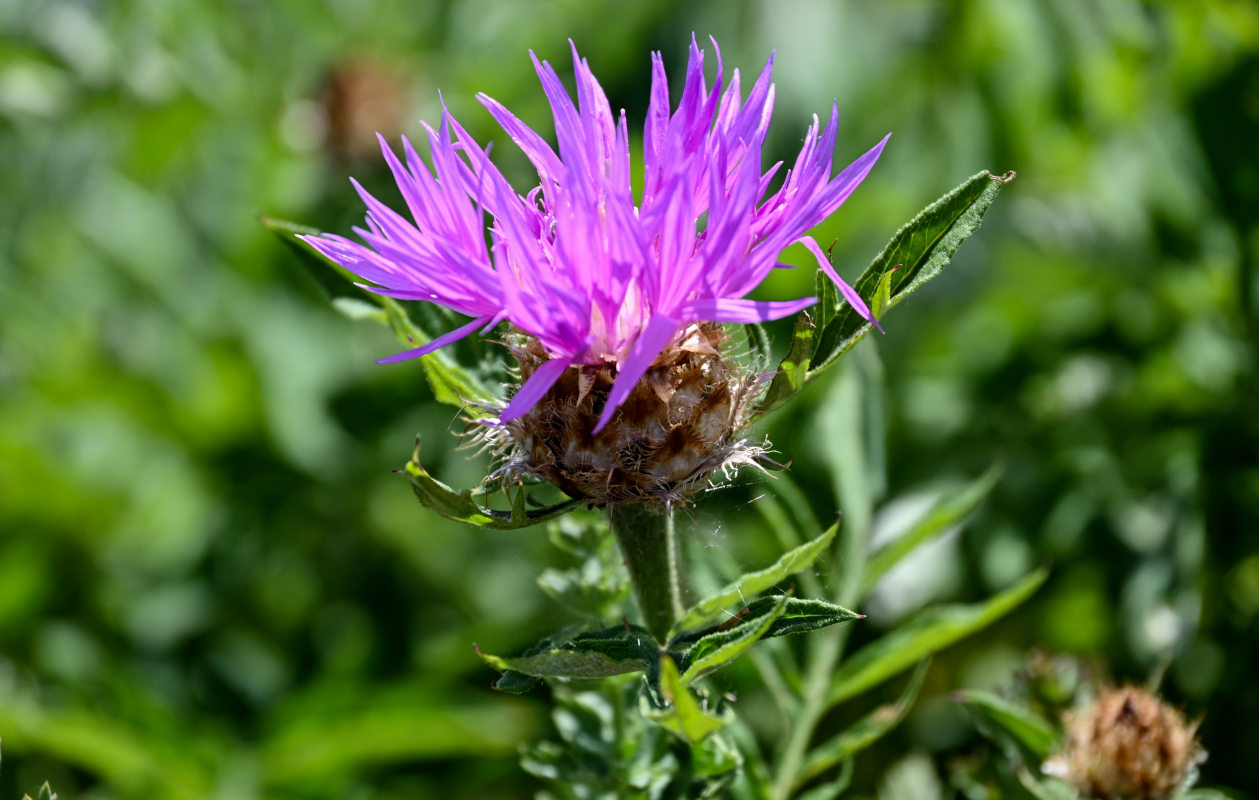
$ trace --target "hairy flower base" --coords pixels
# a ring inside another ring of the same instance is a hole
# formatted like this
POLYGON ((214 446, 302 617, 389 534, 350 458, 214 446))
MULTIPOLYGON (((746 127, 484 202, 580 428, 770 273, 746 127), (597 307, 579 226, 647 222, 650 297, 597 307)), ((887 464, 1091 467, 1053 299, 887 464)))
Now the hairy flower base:
MULTIPOLYGON (((759 391, 761 376, 733 363, 720 351, 727 338, 717 324, 700 323, 685 331, 680 344, 663 352, 637 384, 606 427, 594 433, 617 373, 613 365, 571 367, 528 413, 486 433, 488 440, 505 462, 499 473, 508 478, 528 474, 552 483, 571 496, 588 500, 593 507, 636 502, 675 504, 702 487, 713 472, 759 462, 765 455, 765 448, 736 436, 746 422, 748 407, 759 391)), ((536 338, 520 336, 508 344, 518 363, 523 384, 548 357, 536 338)))

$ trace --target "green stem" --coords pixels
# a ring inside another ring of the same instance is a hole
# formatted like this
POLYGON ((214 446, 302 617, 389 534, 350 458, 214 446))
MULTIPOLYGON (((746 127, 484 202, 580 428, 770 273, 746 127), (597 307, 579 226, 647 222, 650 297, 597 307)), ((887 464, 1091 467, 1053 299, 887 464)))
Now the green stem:
MULTIPOLYGON (((835 594, 835 601, 849 610, 861 600, 861 584, 865 577, 867 553, 875 497, 880 492, 870 480, 881 473, 871 467, 879 462, 870 455, 874 449, 866 439, 866 426, 881 427, 881 420, 869 401, 870 383, 879 379, 879 364, 873 352, 858 348, 856 367, 844 370, 832 391, 833 403, 849 412, 826 418, 836 427, 822 433, 837 451, 847 455, 835 460, 836 493, 844 514, 838 545, 838 561, 840 568, 835 594)), ((811 638, 808 648, 800 711, 783 748, 771 794, 772 800, 787 800, 796 789, 797 778, 818 724, 829 709, 825 700, 849 634, 850 625, 838 625, 811 638)))
MULTIPOLYGON (((826 701, 831 681, 843 652, 850 626, 842 624, 815 636, 808 651, 808 662, 803 683, 799 716, 793 723, 790 736, 780 758, 771 795, 772 800, 786 800, 792 796, 800 769, 817 726, 829 707, 826 701)), ((863 519, 858 519, 850 526, 845 526, 841 543, 841 574, 835 599, 844 607, 851 608, 861 599, 860 589, 865 570, 868 523, 863 519)))
POLYGON ((624 504, 609 510, 610 524, 624 558, 646 627, 660 643, 664 643, 675 621, 682 612, 679 565, 672 516, 642 504, 624 504))
MULTIPOLYGON (((774 800, 788 800, 795 790, 799 772, 818 724, 829 709, 827 698, 832 677, 843 654, 850 626, 842 624, 813 637, 809 643, 799 716, 793 723, 787 743, 781 753, 770 797, 774 800)), ((845 510, 838 547, 840 571, 834 596, 835 601, 846 608, 852 608, 860 601, 868 554, 868 538, 873 508, 873 492, 867 484, 864 457, 837 463, 840 503, 845 510)), ((839 385, 840 390, 857 391, 856 382, 839 385)), ((848 402, 858 405, 851 396, 848 402)))

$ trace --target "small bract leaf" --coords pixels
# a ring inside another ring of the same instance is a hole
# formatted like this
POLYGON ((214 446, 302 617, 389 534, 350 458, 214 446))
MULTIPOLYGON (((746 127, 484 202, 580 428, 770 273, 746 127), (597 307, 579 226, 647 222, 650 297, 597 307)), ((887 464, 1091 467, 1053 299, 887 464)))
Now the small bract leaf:
MULTIPOLYGON (((443 517, 478 527, 501 530, 511 530, 530 526, 554 519, 582 505, 581 500, 572 500, 536 509, 524 509, 522 501, 509 512, 486 507, 477 502, 472 491, 456 491, 433 477, 419 462, 419 447, 417 443, 412 459, 403 467, 417 497, 424 506, 443 517)), ((520 492, 522 497, 525 489, 521 487, 520 492)))
POLYGON ((984 602, 968 605, 952 605, 927 609, 882 637, 853 654, 836 672, 827 701, 829 707, 858 694, 894 676, 920 660, 991 624, 1025 601, 1047 579, 1048 571, 1042 568, 1034 571, 1013 586, 984 602))
POLYGON ((823 553, 834 538, 838 527, 838 522, 818 537, 786 553, 772 565, 759 571, 745 574, 729 584, 713 595, 702 600, 686 611, 674 626, 672 635, 698 629, 719 616, 725 610, 739 603, 746 603, 745 597, 756 595, 769 588, 790 575, 808 568, 823 553))
POLYGON ((1015 744, 1021 750, 1028 763, 1034 766, 1043 762, 1060 739, 1060 734, 1051 723, 1029 709, 1011 702, 992 693, 976 690, 957 692, 953 697, 964 706, 981 721, 981 729, 987 728, 1004 735, 999 737, 1003 744, 1015 744))
POLYGON ((903 720, 915 701, 930 663, 929 659, 921 662, 910 679, 904 691, 896 703, 878 708, 813 750, 807 757, 798 777, 799 782, 807 781, 836 765, 849 759, 858 752, 868 747, 894 728, 903 720))
MULTIPOLYGON (((536 677, 597 678, 648 670, 658 658, 658 652, 649 632, 638 626, 621 626, 582 634, 558 641, 548 640, 538 647, 533 648, 525 655, 514 657, 500 657, 478 651, 478 655, 489 665, 503 671, 513 671, 536 677)), ((520 683, 513 678, 512 685, 520 683)))
POLYGON ((660 660, 660 682, 661 694, 668 705, 662 710, 645 712, 648 717, 666 729, 688 742, 695 744, 724 727, 733 720, 733 715, 726 711, 719 715, 705 711, 691 691, 682 680, 677 666, 670 657, 666 656, 660 660))
POLYGON ((878 321, 886 310, 891 307, 890 287, 892 279, 899 266, 896 266, 884 273, 877 286, 870 307, 872 315, 878 321))

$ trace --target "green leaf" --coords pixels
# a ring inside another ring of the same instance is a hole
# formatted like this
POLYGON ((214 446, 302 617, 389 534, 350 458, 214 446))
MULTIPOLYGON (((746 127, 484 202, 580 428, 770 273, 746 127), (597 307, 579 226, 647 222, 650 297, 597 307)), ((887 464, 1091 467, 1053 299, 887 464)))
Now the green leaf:
MULTIPOLYGON (((354 320, 368 319, 387 325, 406 347, 416 347, 431 341, 434 336, 460 324, 452 314, 430 303, 413 302, 405 303, 366 290, 355 283, 360 279, 317 251, 297 235, 319 235, 321 230, 263 216, 259 220, 292 250, 338 312, 354 320)), ((436 399, 477 414, 476 406, 494 406, 501 402, 496 393, 471 371, 460 366, 443 350, 419 358, 436 399)))
POLYGON ((1016 770, 1019 783, 1037 800, 1079 800, 1079 795, 1065 782, 1055 778, 1034 776, 1026 767, 1021 767, 1016 770))
MULTIPOLYGON (((57 800, 57 795, 51 791, 50 784, 46 781, 40 788, 36 800, 57 800)), ((31 800, 30 795, 24 795, 23 800, 31 800)))
POLYGON ((548 524, 548 536, 559 551, 560 558, 572 565, 568 568, 549 567, 538 574, 537 583, 555 601, 577 614, 601 621, 618 617, 620 604, 628 597, 630 587, 620 552, 613 537, 609 535, 607 518, 600 513, 573 512, 548 524))
POLYGON ((1214 789, 1204 788, 1192 788, 1180 795, 1179 800, 1233 800, 1232 796, 1214 789))
POLYGON ((1052 724, 1031 710, 988 692, 976 690, 967 690, 955 693, 954 698, 965 706, 981 722, 981 729, 992 729, 1001 743, 1018 745, 1028 763, 1038 765, 1044 761, 1059 740, 1059 733, 1052 724))
POLYGON ((614 608, 628 596, 629 588, 627 582, 610 570, 605 570, 593 559, 582 568, 562 570, 554 568, 546 568, 537 576, 537 584, 547 595, 573 613, 599 620, 607 619, 614 608))
POLYGON ((870 305, 872 316, 877 320, 881 320, 884 312, 892 306, 890 291, 891 282, 899 265, 884 273, 877 286, 870 305))
POLYGON ((772 625, 785 611, 789 596, 785 594, 759 613, 743 615, 732 627, 724 627, 698 640, 687 652, 684 671, 681 677, 683 683, 688 685, 700 678, 730 663, 757 641, 767 635, 772 625))
MULTIPOLYGON (((268 716, 264 738, 252 748, 252 759, 261 797, 278 798, 309 797, 311 786, 349 774, 365 774, 389 764, 436 762, 446 759, 506 757, 543 733, 544 719, 531 704, 484 696, 475 699, 419 675, 400 682, 311 687, 286 702, 279 712, 268 716)), ((207 761, 208 774, 200 791, 181 784, 151 792, 120 792, 114 797, 165 798, 188 800, 214 797, 221 780, 221 761, 207 761)), ((151 772, 163 773, 166 762, 158 758, 149 765, 151 772)), ((218 752, 225 752, 231 745, 224 740, 218 752)), ((243 796, 229 790, 223 798, 243 796)))
MULTIPOLYGON (((885 313, 939 273, 964 241, 978 229, 984 215, 1003 186, 1014 178, 1014 172, 998 177, 984 171, 975 175, 924 209, 896 233, 853 286, 859 295, 869 299, 885 313), (880 283, 888 281, 886 299, 882 297, 880 283)), ((818 303, 797 317, 791 346, 756 413, 762 415, 782 405, 822 371, 845 353, 871 330, 872 326, 841 298, 828 278, 820 272, 817 279, 818 303)))
MULTIPOLYGON (((771 626, 765 638, 772 638, 806 632, 830 626, 835 624, 866 618, 862 615, 825 600, 791 598, 787 603, 785 610, 771 626)), ((761 602, 772 598, 764 598, 761 602)))
POLYGON ((835 765, 848 760, 858 752, 868 747, 889 732, 904 719, 917 697, 930 664, 930 659, 920 662, 899 699, 894 704, 882 706, 875 710, 813 750, 807 757, 797 780, 803 782, 815 777, 835 765))
MULTIPOLYGON (((511 512, 486 507, 474 500, 474 491, 456 491, 434 478, 419 462, 419 445, 418 440, 412 458, 403 468, 411 483, 416 496, 425 507, 446 518, 478 527, 500 530, 511 530, 530 526, 554 519, 582 505, 583 501, 575 499, 536 509, 528 509, 523 501, 515 503, 511 512)), ((520 491, 523 496, 524 490, 522 486, 520 491)))
POLYGON ((978 478, 955 493, 938 501, 933 508, 907 531, 871 555, 867 564, 862 589, 863 596, 893 567, 902 559, 918 547, 930 541, 964 519, 969 514, 986 498, 1001 476, 1003 470, 1000 465, 994 465, 978 478))
POLYGON ((798 795, 797 800, 833 800, 843 794, 850 786, 854 770, 854 762, 851 758, 840 763, 840 773, 834 780, 814 787, 798 795))
POLYGON ((493 685, 494 690, 509 694, 524 694, 536 687, 540 680, 536 677, 512 670, 507 670, 500 675, 493 685))
MULTIPOLYGON (((479 656, 490 666, 503 671, 512 671, 535 677, 598 678, 647 670, 657 661, 658 653, 654 641, 646 629, 639 626, 618 626, 579 635, 559 642, 548 640, 524 655, 515 657, 501 657, 477 651, 479 656)), ((523 683, 513 678, 510 685, 514 687, 523 683)))
MULTIPOLYGON (((794 324, 791 342, 788 352, 782 359, 765 395, 749 417, 754 420, 778 408, 803 389, 809 379, 808 370, 811 358, 816 345, 815 340, 818 327, 805 310, 798 315, 794 324)), ((824 302, 821 285, 819 282, 819 306, 824 302)))
POLYGON ((855 653, 842 664, 834 677, 827 701, 827 706, 833 706, 866 690, 901 672, 920 660, 991 624, 1025 601, 1047 579, 1048 571, 1042 568, 1034 571, 1010 588, 981 603, 930 608, 855 653))
POLYGON ((838 527, 838 522, 818 537, 786 553, 772 565, 760 571, 745 574, 721 589, 717 593, 702 600, 687 610, 675 624, 671 636, 682 632, 695 630, 717 617, 726 609, 738 603, 746 603, 745 598, 770 588, 786 577, 809 567, 823 553, 834 538, 838 527))
POLYGON ((646 712, 646 716, 689 743, 699 742, 727 725, 734 719, 727 709, 723 714, 712 714, 703 709, 692 692, 682 680, 677 666, 670 657, 666 656, 660 660, 660 682, 661 692, 668 706, 662 710, 646 712))
POLYGON ((670 645, 671 650, 680 661, 688 683, 728 663, 758 640, 804 632, 860 618, 858 614, 823 600, 801 599, 785 595, 759 598, 746 607, 742 613, 723 624, 701 632, 684 634, 674 639, 670 645))

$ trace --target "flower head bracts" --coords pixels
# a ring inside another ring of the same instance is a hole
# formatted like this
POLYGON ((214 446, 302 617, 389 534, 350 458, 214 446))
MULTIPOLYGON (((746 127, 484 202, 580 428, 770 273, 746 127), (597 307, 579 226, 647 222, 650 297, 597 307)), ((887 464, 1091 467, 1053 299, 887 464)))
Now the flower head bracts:
POLYGON ((318 251, 374 285, 366 288, 394 298, 435 302, 474 319, 425 345, 382 360, 391 361, 420 356, 503 321, 536 338, 550 358, 528 377, 499 417, 505 423, 528 412, 570 366, 616 366, 616 378, 598 422, 601 430, 660 354, 696 322, 763 322, 796 313, 816 300, 756 301, 743 299, 777 267, 780 251, 798 241, 805 245, 851 305, 866 319, 873 319, 859 296, 836 274, 808 230, 833 213, 864 178, 880 155, 886 138, 833 178, 830 171, 838 126, 835 106, 824 129, 815 116, 801 151, 776 192, 766 196, 781 163, 761 172, 761 155, 774 101, 771 58, 744 99, 737 69, 723 92, 719 52, 716 84, 708 88, 703 72, 704 53, 693 40, 682 95, 673 113, 661 55, 654 53, 651 95, 643 137, 644 187, 641 199, 633 197, 628 127, 624 111, 616 117, 586 61, 572 48, 577 89, 576 104, 549 63, 532 58, 553 113, 558 151, 493 99, 481 94, 478 99, 537 169, 540 184, 523 196, 513 189, 485 152, 445 109, 439 130, 427 126, 431 168, 403 138, 404 164, 382 139, 382 150, 412 217, 406 219, 354 184, 368 209, 367 230, 355 229, 367 247, 333 234, 306 238, 318 251), (487 248, 483 219, 492 218, 487 248))

